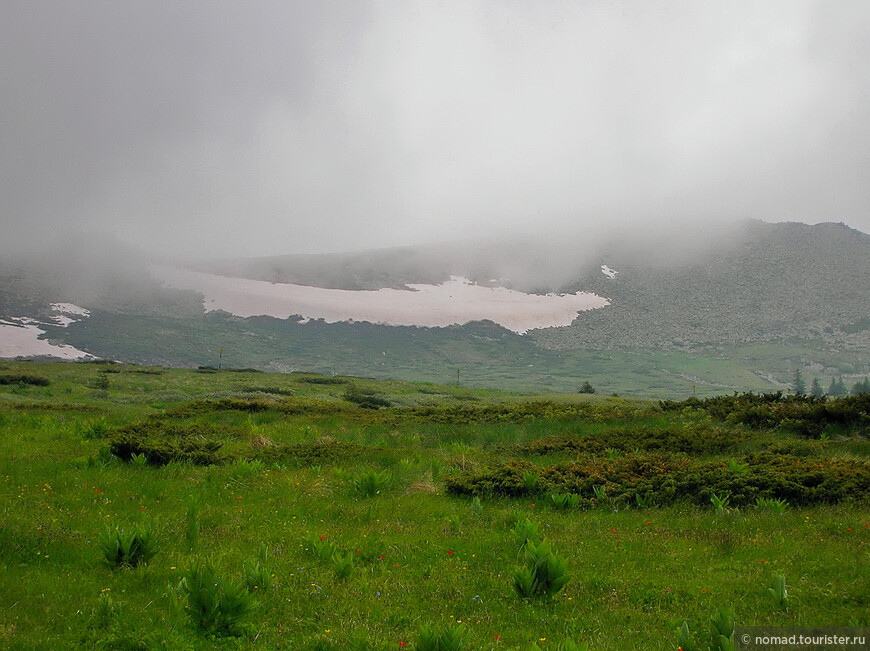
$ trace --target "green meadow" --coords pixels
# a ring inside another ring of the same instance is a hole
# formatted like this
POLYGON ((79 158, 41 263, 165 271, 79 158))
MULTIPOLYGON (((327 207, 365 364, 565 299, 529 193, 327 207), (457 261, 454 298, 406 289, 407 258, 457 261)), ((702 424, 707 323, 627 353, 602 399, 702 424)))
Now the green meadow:
POLYGON ((577 393, 529 395, 454 385, 228 369, 176 370, 107 363, 0 362, 0 649, 199 649, 426 650, 727 649, 729 625, 870 625, 870 398, 860 396, 830 401, 745 395, 671 402, 577 393))

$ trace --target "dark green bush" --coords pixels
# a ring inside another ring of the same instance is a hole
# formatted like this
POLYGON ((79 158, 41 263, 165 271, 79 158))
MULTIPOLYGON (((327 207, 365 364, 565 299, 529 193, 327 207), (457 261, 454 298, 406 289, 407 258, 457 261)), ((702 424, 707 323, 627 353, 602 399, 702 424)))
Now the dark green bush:
POLYGON ((366 409, 378 409, 384 407, 391 407, 392 403, 382 394, 377 393, 373 390, 350 384, 343 395, 344 399, 366 409))
POLYGON ((201 425, 185 425, 155 421, 131 424, 112 433, 109 442, 111 453, 124 461, 131 461, 134 455, 143 455, 149 465, 164 465, 173 461, 181 461, 201 465, 217 464, 224 460, 217 454, 224 443, 218 437, 219 430, 201 425))
POLYGON ((50 385, 50 379, 40 376, 20 373, 18 374, 4 374, 0 375, 0 385, 13 385, 15 384, 37 386, 46 386, 50 385))
POLYGON ((319 385, 334 385, 347 384, 349 380, 342 378, 322 376, 312 376, 308 377, 297 378, 299 382, 319 385))
MULTIPOLYGON (((605 459, 586 456, 539 470, 539 484, 544 491, 580 494, 583 504, 594 504, 595 487, 603 486, 610 500, 628 504, 644 503, 652 497, 659 505, 684 500, 707 506, 712 495, 728 495, 733 506, 744 506, 754 503, 758 497, 785 500, 794 505, 870 500, 870 464, 856 460, 804 457, 759 452, 741 458, 747 467, 745 473, 733 473, 725 461, 700 461, 678 456, 627 454, 619 458, 605 459)), ((533 467, 528 463, 513 461, 496 465, 484 471, 464 473, 446 477, 447 492, 456 495, 485 495, 526 496, 530 492, 522 477, 533 467)))
POLYGON ((715 418, 732 423, 739 423, 758 428, 770 429, 780 427, 790 430, 809 438, 819 438, 830 426, 839 427, 852 431, 867 432, 870 428, 870 395, 857 395, 834 399, 798 395, 784 396, 781 392, 765 394, 747 393, 713 397, 704 399, 690 398, 684 401, 661 401, 658 406, 665 411, 674 411, 691 408, 705 411, 715 418))
POLYGON ((597 433, 593 436, 551 436, 519 446, 518 451, 524 454, 540 455, 566 451, 574 451, 578 453, 603 454, 609 449, 624 452, 639 450, 654 452, 658 451, 696 455, 713 454, 738 450, 750 439, 750 435, 742 431, 730 431, 723 428, 670 426, 663 428, 644 426, 640 427, 616 428, 597 433))
POLYGON ((257 456, 265 461, 292 461, 304 466, 317 465, 325 463, 333 463, 344 460, 359 458, 365 449, 364 447, 356 444, 329 440, 329 441, 264 447, 258 451, 257 456))

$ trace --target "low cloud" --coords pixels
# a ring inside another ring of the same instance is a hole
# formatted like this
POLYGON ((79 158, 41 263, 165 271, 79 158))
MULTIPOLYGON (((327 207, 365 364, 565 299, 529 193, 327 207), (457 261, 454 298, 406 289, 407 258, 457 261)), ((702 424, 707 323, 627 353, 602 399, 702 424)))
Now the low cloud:
POLYGON ((0 140, 0 236, 6 254, 54 233, 87 231, 110 234, 156 252, 187 255, 255 255, 350 250, 440 241, 571 233, 585 241, 677 223, 710 224, 746 219, 840 221, 870 232, 870 146, 869 5, 864 2, 788 2, 671 2, 652 5, 557 2, 534 6, 518 2, 380 3, 234 2, 16 3, 6 9, 0 31, 0 94, 5 111, 0 140))

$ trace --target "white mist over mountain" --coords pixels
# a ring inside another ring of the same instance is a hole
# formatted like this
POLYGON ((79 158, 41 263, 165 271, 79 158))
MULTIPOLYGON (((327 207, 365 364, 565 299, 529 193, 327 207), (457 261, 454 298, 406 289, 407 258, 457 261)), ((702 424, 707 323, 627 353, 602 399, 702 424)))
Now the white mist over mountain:
POLYGON ((68 5, 36 0, 7 6, 0 28, 0 96, 5 112, 0 134, 0 254, 19 253, 54 233, 102 232, 155 253, 190 257, 364 250, 392 246, 579 233, 566 243, 617 237, 677 220, 706 226, 740 219, 840 221, 870 232, 870 127, 870 80, 865 64, 870 56, 870 5, 863 1, 671 2, 640 5, 560 1, 538 4, 485 0, 441 3, 311 2, 100 2, 89 0, 68 5))

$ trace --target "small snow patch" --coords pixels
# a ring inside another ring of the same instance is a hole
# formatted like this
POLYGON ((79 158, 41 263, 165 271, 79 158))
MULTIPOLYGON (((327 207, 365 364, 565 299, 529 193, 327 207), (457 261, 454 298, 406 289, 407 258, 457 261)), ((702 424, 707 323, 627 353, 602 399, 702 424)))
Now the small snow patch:
POLYGON ((86 309, 70 303, 51 303, 51 310, 58 314, 51 317, 60 327, 67 327, 69 324, 90 316, 90 312, 86 309))
POLYGON ((40 338, 45 332, 32 319, 26 318, 13 319, 0 321, 0 358, 7 358, 41 356, 50 356, 65 359, 93 359, 93 356, 68 345, 59 344, 55 345, 48 341, 40 338))
POLYGON ((601 265, 601 269, 602 273, 611 279, 615 279, 615 278, 618 273, 617 271, 611 268, 607 265, 601 265))

